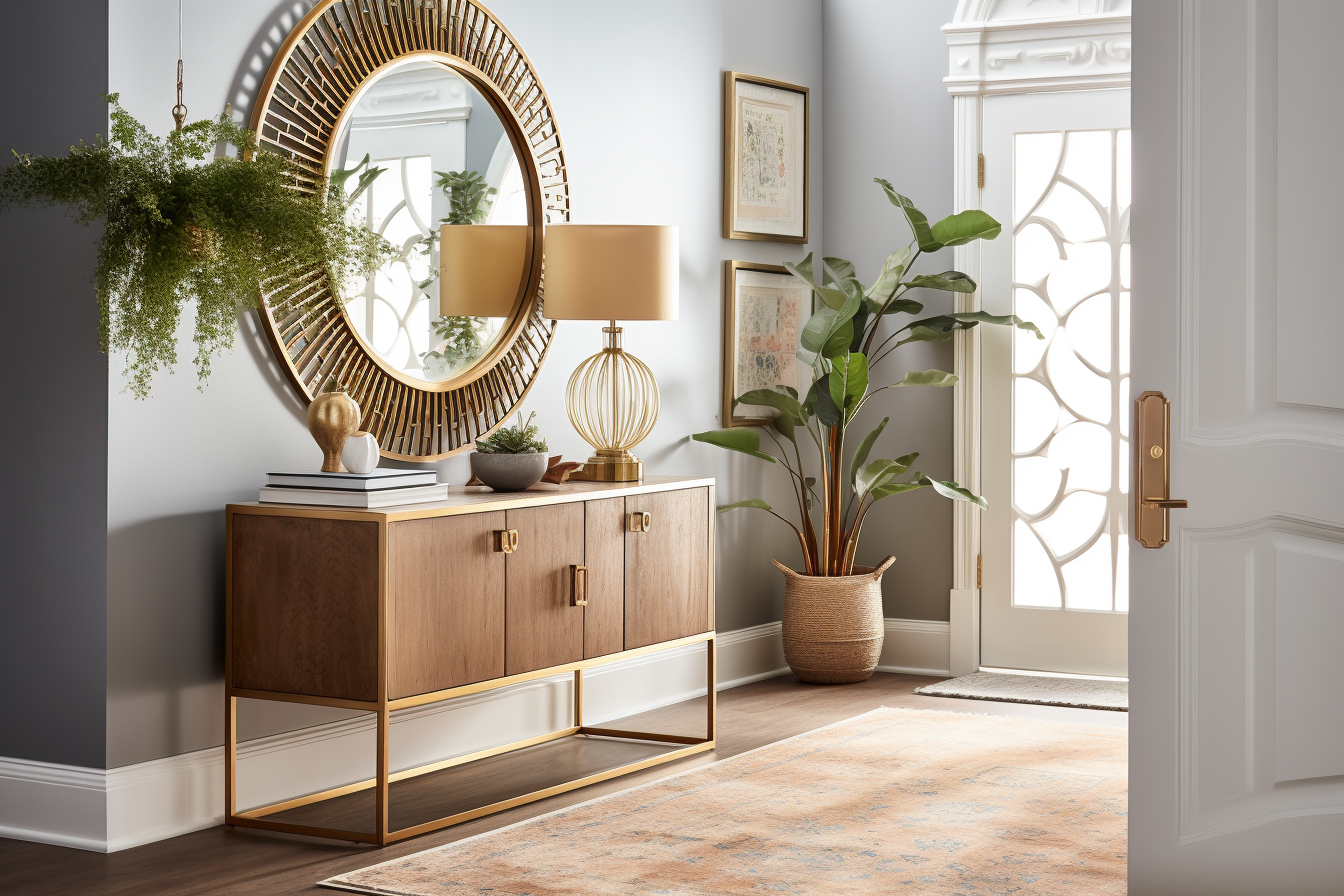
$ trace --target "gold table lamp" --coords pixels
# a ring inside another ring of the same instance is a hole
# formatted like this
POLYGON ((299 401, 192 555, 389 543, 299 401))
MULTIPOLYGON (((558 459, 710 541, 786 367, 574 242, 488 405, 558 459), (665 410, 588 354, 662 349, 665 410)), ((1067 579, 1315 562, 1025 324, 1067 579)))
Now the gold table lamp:
POLYGON ((603 349, 580 364, 568 381, 566 400, 571 423, 596 454, 569 478, 613 482, 642 480, 643 463, 630 451, 651 433, 660 411, 657 382, 646 364, 623 350, 621 320, 677 320, 679 269, 678 229, 672 226, 578 225, 549 226, 545 232, 544 317, 555 320, 607 320, 603 349))

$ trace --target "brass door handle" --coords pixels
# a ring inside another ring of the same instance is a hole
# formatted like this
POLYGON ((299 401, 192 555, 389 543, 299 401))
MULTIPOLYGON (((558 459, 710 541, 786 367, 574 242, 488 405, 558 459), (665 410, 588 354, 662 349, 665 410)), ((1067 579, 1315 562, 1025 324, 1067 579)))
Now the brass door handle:
POLYGON ((647 511, 641 512, 636 511, 628 514, 628 530, 631 532, 649 532, 651 527, 651 513, 647 511))
POLYGON ((517 529, 505 529, 501 530, 494 530, 493 535, 493 551, 511 554, 517 550, 519 542, 519 537, 517 529))
POLYGON ((587 598, 588 570, 585 565, 570 565, 571 607, 587 606, 588 602, 587 598))
POLYGON ((1137 541, 1145 548, 1160 548, 1169 541, 1169 510, 1188 508, 1188 500, 1170 498, 1170 403, 1161 392, 1147 391, 1136 400, 1135 446, 1136 480, 1135 485, 1134 534, 1137 541))

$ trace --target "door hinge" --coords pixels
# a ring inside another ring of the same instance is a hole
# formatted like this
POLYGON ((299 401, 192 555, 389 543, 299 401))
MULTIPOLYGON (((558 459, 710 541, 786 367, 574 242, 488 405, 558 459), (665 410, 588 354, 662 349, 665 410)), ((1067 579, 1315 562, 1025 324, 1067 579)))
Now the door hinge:
POLYGON ((976 576, 977 590, 982 589, 983 585, 983 555, 977 555, 977 571, 976 576))
POLYGON ((982 190, 985 185, 985 158, 983 153, 979 153, 977 159, 977 187, 982 190))

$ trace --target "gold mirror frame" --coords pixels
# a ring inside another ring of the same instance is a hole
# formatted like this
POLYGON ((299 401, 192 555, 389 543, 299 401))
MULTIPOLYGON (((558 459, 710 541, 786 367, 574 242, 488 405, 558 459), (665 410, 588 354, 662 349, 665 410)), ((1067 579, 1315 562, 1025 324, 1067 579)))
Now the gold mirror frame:
POLYGON ((266 285, 260 317, 274 352, 305 401, 310 402, 333 376, 361 407, 361 429, 375 434, 383 456, 410 461, 433 461, 464 450, 503 424, 529 391, 548 352, 556 324, 542 319, 542 224, 568 222, 569 200, 563 148, 549 100, 531 65, 510 34, 488 10, 470 0, 322 0, 292 31, 273 61, 257 99, 250 125, 261 145, 291 157, 313 176, 299 187, 314 192, 325 182, 330 151, 350 108, 373 78, 392 64, 412 58, 436 59, 474 83, 494 107, 509 134, 529 189, 530 254, 519 306, 496 345, 470 369, 442 383, 420 382, 389 368, 356 332, 324 272, 314 268, 266 285))

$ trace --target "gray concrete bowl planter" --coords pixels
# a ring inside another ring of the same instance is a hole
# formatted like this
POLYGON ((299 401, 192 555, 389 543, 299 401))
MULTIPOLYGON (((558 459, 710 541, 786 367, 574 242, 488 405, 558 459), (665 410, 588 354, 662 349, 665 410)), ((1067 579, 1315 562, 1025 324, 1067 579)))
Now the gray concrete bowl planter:
POLYGON ((523 490, 539 482, 547 471, 548 459, 546 453, 536 452, 514 454, 506 453, 482 453, 478 451, 470 454, 470 464, 473 475, 495 491, 514 491, 523 490))

